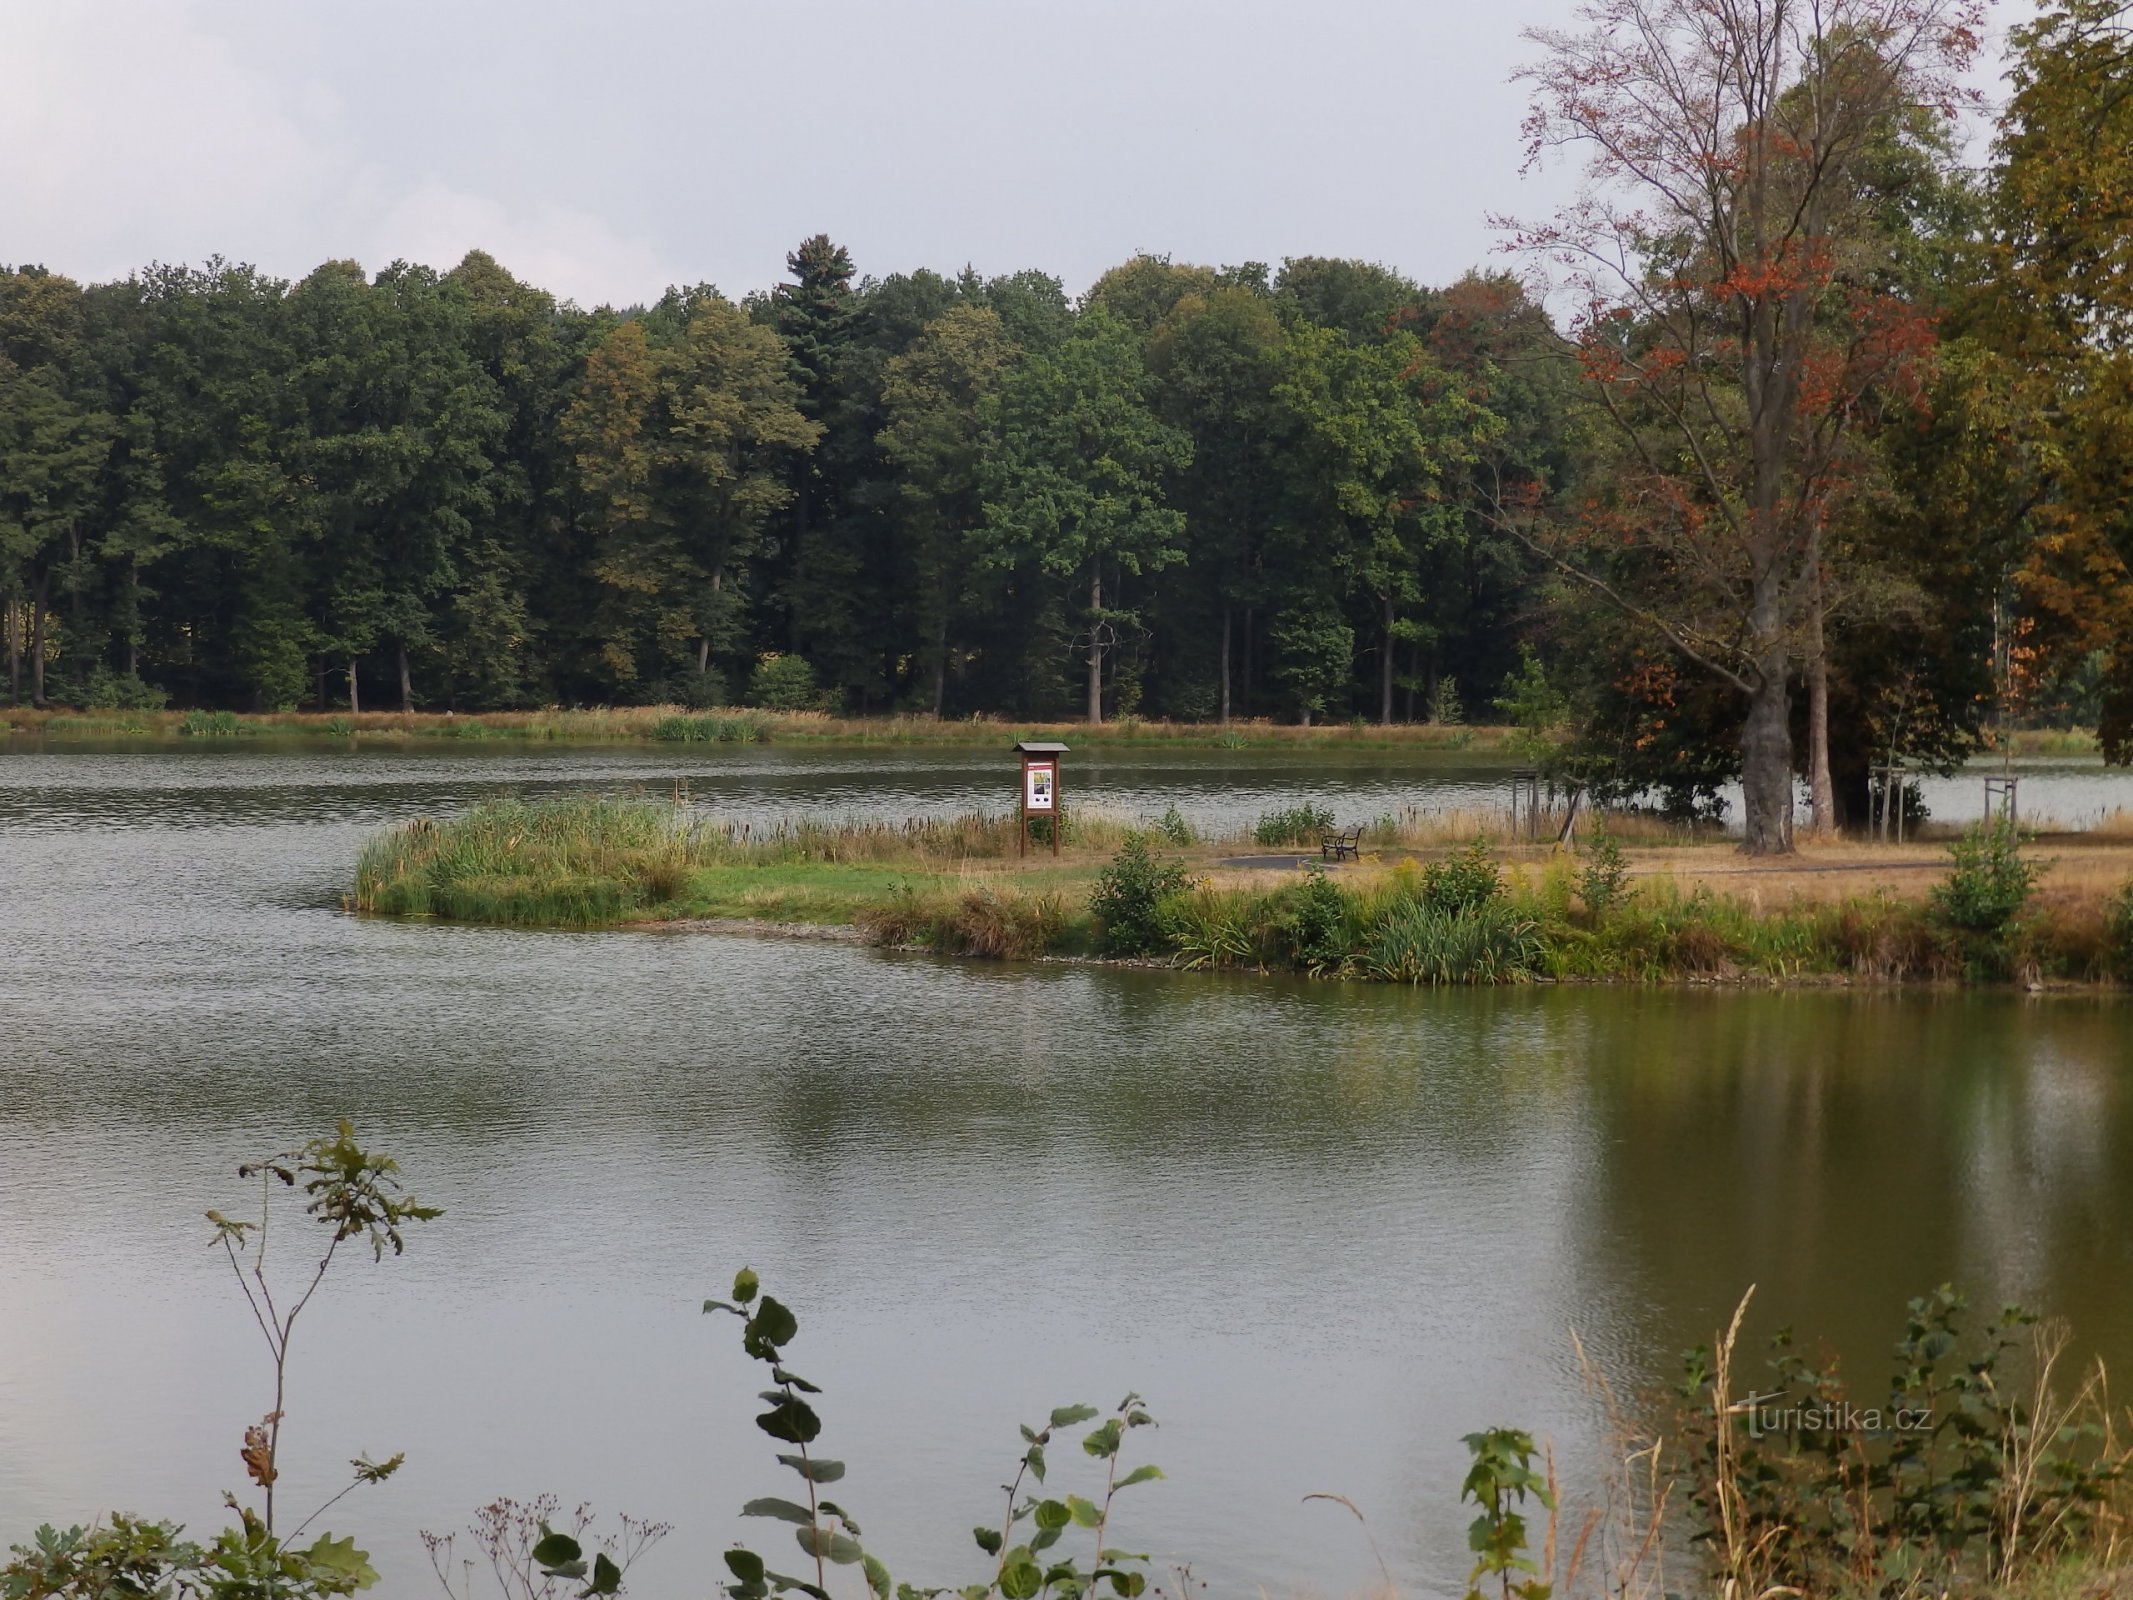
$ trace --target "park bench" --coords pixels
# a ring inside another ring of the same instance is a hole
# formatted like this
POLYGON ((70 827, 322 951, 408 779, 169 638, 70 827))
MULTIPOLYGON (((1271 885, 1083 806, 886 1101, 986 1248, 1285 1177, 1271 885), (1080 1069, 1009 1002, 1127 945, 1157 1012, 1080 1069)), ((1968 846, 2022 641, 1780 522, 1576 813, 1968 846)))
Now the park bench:
POLYGON ((1321 836, 1321 858, 1335 860, 1358 857, 1361 826, 1357 825, 1335 832, 1326 833, 1321 836))

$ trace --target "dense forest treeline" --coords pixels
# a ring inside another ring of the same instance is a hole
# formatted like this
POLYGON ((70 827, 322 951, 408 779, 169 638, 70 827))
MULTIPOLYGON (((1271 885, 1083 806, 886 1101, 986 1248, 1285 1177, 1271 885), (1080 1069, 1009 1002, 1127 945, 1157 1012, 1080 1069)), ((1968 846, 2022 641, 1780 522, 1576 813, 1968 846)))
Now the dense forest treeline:
POLYGON ((2012 95, 1989 171, 1961 166, 1950 116, 1974 7, 1956 0, 1844 1, 1800 58, 1757 79, 1740 64, 1791 60, 1719 0, 1739 39, 1685 25, 1679 0, 1605 0, 1587 33, 1537 35, 1535 147, 1577 146, 1644 210, 1576 205, 1512 237, 1557 289, 1547 308, 1508 270, 1427 288, 1378 263, 1310 257, 1216 269, 1137 255, 1073 298, 1047 273, 868 276, 826 235, 799 244, 777 288, 736 301, 703 284, 624 311, 564 304, 478 251, 450 270, 330 262, 293 284, 221 260, 86 286, 30 266, 0 274, 0 599, 16 703, 492 708, 551 703, 813 704, 856 713, 1417 719, 1496 707, 1537 729, 1576 728, 1549 756, 1693 807, 1743 773, 1770 848, 1788 844, 1794 775, 1808 778, 1818 821, 1860 814, 1874 763, 1946 764, 1975 746, 1994 716, 2099 718, 2114 756, 2133 705, 2128 306, 2133 57, 2124 5, 2066 0, 2017 33, 2012 95), (1707 131, 1620 86, 1709 80, 1740 103, 1707 131), (1679 147, 1700 188, 1633 154, 1679 147))
POLYGON ((1537 350, 1547 326, 1513 279, 1476 277, 1434 295, 1373 264, 1311 260, 1217 272, 1141 257, 1106 275, 1077 305, 1054 277, 913 274, 860 282, 845 251, 818 237, 791 254, 792 282, 737 305, 703 285, 626 312, 563 305, 477 253, 444 274, 400 262, 373 277, 335 262, 290 285, 243 267, 161 268, 86 289, 28 268, 0 283, 8 388, 8 499, 37 502, 12 527, 5 573, 22 695, 78 698, 95 675, 144 678, 186 703, 264 708, 357 703, 472 708, 555 702, 716 702, 746 691, 769 655, 768 693, 851 709, 1049 715, 1106 712, 1416 715, 1439 677, 1494 681, 1514 662, 1520 567, 1461 494, 1477 440, 1515 416, 1539 455, 1561 435, 1561 404, 1497 359, 1537 350))

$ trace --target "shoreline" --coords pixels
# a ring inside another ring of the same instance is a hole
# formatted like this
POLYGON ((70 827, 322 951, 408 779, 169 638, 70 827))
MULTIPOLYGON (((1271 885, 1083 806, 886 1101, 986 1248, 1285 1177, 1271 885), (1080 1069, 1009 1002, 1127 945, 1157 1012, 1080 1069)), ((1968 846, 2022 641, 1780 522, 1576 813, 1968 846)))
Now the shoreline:
MULTIPOLYGON (((1374 723, 1357 718, 1309 725, 1239 717, 1227 724, 1119 717, 1095 726, 1084 720, 1018 719, 987 714, 953 721, 903 714, 856 716, 735 706, 697 710, 675 705, 469 712, 228 712, 11 707, 0 709, 0 749, 7 738, 180 741, 236 740, 317 741, 360 747, 363 743, 456 742, 560 745, 814 743, 865 745, 993 745, 1036 736, 1083 744, 1228 749, 1326 746, 1507 755, 1516 729, 1492 723, 1374 723)), ((2100 753, 2093 729, 2017 729, 2010 740, 2017 759, 2087 759, 2100 753)), ((1994 754, 1982 748, 1973 760, 1994 754)))
MULTIPOLYGON (((1154 971, 1198 977, 1277 978, 1336 983, 1367 981, 1337 976, 1311 976, 1265 966, 1189 967, 1172 957, 1110 957, 1094 954, 1054 952, 1021 957, 1000 957, 941 950, 923 942, 879 943, 854 924, 825 924, 731 917, 701 917, 666 920, 637 920, 601 928, 564 931, 723 936, 811 943, 830 943, 991 966, 1066 966, 1114 970, 1154 971)), ((1871 993, 1992 994, 2030 998, 2128 998, 2127 985, 2106 979, 2040 978, 2034 981, 1968 982, 1958 979, 1882 978, 1844 973, 1802 973, 1783 975, 1742 971, 1731 974, 1689 973, 1650 977, 1537 974, 1497 988, 1673 988, 1739 991, 1850 991, 1871 993)), ((401 922, 419 919, 382 917, 401 922)))

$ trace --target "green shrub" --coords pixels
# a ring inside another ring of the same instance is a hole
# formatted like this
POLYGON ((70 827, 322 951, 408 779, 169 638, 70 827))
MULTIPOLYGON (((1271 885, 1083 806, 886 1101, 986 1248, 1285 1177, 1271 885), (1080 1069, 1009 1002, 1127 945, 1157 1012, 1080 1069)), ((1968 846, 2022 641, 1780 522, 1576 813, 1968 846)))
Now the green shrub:
POLYGON ((1265 846, 1275 846, 1317 842, 1319 836, 1334 828, 1334 816, 1331 810, 1307 802, 1262 814, 1255 824, 1253 837, 1256 843, 1265 846))
POLYGON ((1621 845, 1604 826, 1595 826, 1589 837, 1585 852, 1586 861, 1577 878, 1577 893, 1596 923, 1602 923, 1628 899, 1629 875, 1626 857, 1621 845))
POLYGON ((2020 833, 2011 819, 2001 818, 1972 824, 1949 846, 1952 863, 1948 877, 1930 891, 1929 904, 1933 920, 1952 935, 1966 966, 1974 975, 2002 975, 2010 965, 2021 927, 2021 919, 2041 870, 2019 858, 2020 833))
POLYGON ((1491 899, 1455 911, 1421 900, 1385 915, 1366 941, 1361 960, 1363 971, 1378 981, 1438 985, 1514 983, 1527 980, 1541 970, 1545 955, 1537 925, 1500 899, 1491 899))
POLYGON ((702 672, 684 671, 654 682, 648 689, 646 703, 655 705, 672 704, 693 711, 715 710, 727 705, 727 685, 723 674, 714 669, 702 672))
POLYGON ((158 710, 166 705, 169 697, 167 691, 147 683, 134 674, 119 674, 102 665, 90 670, 76 698, 86 710, 158 710))
POLYGON ((1428 866, 1423 873, 1421 893, 1423 901, 1436 910, 1457 913, 1495 901, 1503 893, 1503 881, 1486 840, 1477 838, 1471 844, 1428 866))
POLYGON ((1173 802, 1156 824, 1157 829, 1170 845, 1181 847, 1190 846, 1197 842, 1196 832, 1173 802))
POLYGON ((329 735, 345 737, 354 735, 358 728, 353 718, 337 715, 327 719, 324 724, 324 731, 329 735))
POLYGON ((1350 954, 1348 911, 1350 900, 1319 863, 1311 862, 1306 865, 1304 883, 1294 891, 1278 926, 1286 957, 1298 968, 1313 975, 1337 971, 1344 966, 1350 954))
POLYGON ((814 668, 800 655, 773 653, 762 656, 751 676, 747 698, 751 705, 772 711, 797 711, 821 709, 824 701, 814 668))
POLYGON ((1187 890, 1189 877, 1181 862, 1156 858, 1150 851, 1147 837, 1139 832, 1129 834, 1115 856, 1099 876, 1088 905, 1099 924, 1101 951, 1110 956, 1138 956, 1159 949, 1164 939, 1160 909, 1162 902, 1187 890))
POLYGON ((1465 721, 1462 701, 1456 677, 1446 676, 1439 680, 1429 702, 1429 721, 1444 726, 1457 726, 1465 721))
POLYGON ((1940 920, 1952 928, 1987 934, 2002 932, 2025 909, 2039 870, 2019 858, 2020 835, 2014 824, 2005 818, 1972 824, 1949 847, 1952 864, 1948 877, 1931 891, 1931 901, 1940 920))

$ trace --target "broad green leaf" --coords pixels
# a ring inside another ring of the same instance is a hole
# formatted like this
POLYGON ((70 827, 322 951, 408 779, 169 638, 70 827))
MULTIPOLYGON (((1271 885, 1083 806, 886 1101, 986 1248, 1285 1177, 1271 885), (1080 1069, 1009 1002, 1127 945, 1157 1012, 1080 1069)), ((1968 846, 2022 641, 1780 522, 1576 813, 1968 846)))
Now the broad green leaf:
POLYGON ((302 1553, 309 1566, 331 1574, 350 1590, 368 1589, 379 1581, 379 1574, 370 1566, 366 1552, 355 1547, 352 1535, 336 1539, 329 1535, 323 1535, 302 1553))
POLYGON ((579 1560, 582 1556, 582 1548, 578 1541, 568 1535, 554 1531, 544 1523, 541 1527, 542 1536, 530 1552, 534 1561, 544 1567, 553 1567, 579 1560))
POLYGON ((1159 1467, 1153 1464, 1145 1464, 1137 1467, 1120 1479, 1116 1487, 1122 1489, 1139 1483, 1163 1479, 1165 1475, 1159 1467))
POLYGON ((821 1557, 838 1564, 852 1564, 860 1561, 864 1553, 859 1541, 843 1533, 812 1527, 800 1527, 795 1530, 796 1540, 807 1554, 821 1557))
POLYGON ((1050 1418, 1050 1426, 1056 1428, 1072 1426, 1092 1419, 1099 1414, 1095 1407, 1082 1404, 1077 1404, 1057 1408, 1052 1411, 1050 1418))
POLYGON ((748 1501, 742 1508, 742 1516, 775 1518, 809 1526, 815 1521, 815 1517, 808 1507, 776 1497, 766 1497, 748 1501))
POLYGON ((622 1571, 604 1551, 595 1554, 591 1582, 584 1592, 585 1596, 602 1596, 619 1594, 622 1582, 622 1571))
POLYGON ((884 1563, 870 1553, 862 1557, 862 1565, 869 1587, 879 1600, 888 1600, 891 1590, 891 1576, 884 1563))
POLYGON ((1074 1495, 1068 1495, 1065 1503, 1075 1522, 1084 1528, 1095 1528, 1102 1520, 1102 1510, 1088 1499, 1074 1495))
POLYGON ((806 1403, 795 1398, 785 1398, 756 1419, 757 1426, 768 1435, 783 1442, 797 1444, 811 1443, 820 1433, 820 1418, 806 1403))
POLYGON ((974 1540, 980 1549, 989 1555, 998 1556, 1002 1547, 1002 1537, 998 1530, 977 1526, 973 1531, 974 1540))
POLYGON ((730 1571, 743 1582, 760 1583, 765 1576, 765 1564, 760 1556, 744 1548, 737 1547, 723 1552, 723 1558, 730 1571))
POLYGON ((1035 1479, 1040 1483, 1044 1482, 1046 1471, 1046 1463, 1044 1451, 1040 1446, 1032 1446, 1025 1456, 1028 1469, 1035 1479))
POLYGON ((1143 1593, 1146 1587, 1146 1575, 1136 1572, 1114 1571, 1109 1574, 1109 1580, 1115 1593, 1125 1600, 1134 1600, 1143 1593))
POLYGON ((757 1273, 751 1269, 744 1268, 737 1273, 733 1286, 732 1295, 735 1302, 744 1305, 752 1301, 757 1295, 759 1288, 759 1278, 757 1273))
POLYGON ((751 1353, 765 1355, 790 1342, 797 1335, 798 1323, 796 1315, 773 1297, 764 1295, 748 1325, 747 1336, 752 1345, 766 1347, 762 1350, 751 1349, 751 1353))
POLYGON ((1073 1520, 1073 1514, 1068 1505, 1062 1501, 1049 1499, 1039 1503, 1035 1511, 1035 1519, 1039 1528, 1052 1531, 1063 1529, 1073 1520))
POLYGON ((1037 1532, 1029 1539, 1029 1547, 1032 1552, 1047 1549, 1058 1542, 1062 1536, 1063 1529, 1057 1528, 1046 1528, 1037 1532))
POLYGON ((774 1366, 772 1372, 773 1380, 805 1393, 817 1394, 821 1392, 820 1387, 781 1366, 774 1366))
POLYGON ((1033 1600, 1043 1586, 1043 1572, 1033 1561, 1025 1560, 1004 1565, 999 1575, 999 1588, 1004 1600, 1033 1600))
POLYGON ((805 1478, 820 1485, 839 1481, 846 1475, 845 1463, 825 1458, 813 1458, 780 1453, 777 1459, 805 1478))
POLYGON ((1083 1447, 1086 1453, 1099 1459, 1108 1458, 1117 1452, 1122 1438, 1123 1424, 1115 1417, 1086 1436, 1083 1441, 1083 1447))

